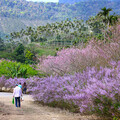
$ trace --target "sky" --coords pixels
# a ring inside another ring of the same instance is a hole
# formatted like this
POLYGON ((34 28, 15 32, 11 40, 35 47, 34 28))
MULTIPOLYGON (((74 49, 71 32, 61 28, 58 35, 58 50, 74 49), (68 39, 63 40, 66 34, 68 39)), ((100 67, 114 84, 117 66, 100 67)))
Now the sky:
POLYGON ((58 2, 60 0, 27 0, 27 1, 40 2, 58 2))

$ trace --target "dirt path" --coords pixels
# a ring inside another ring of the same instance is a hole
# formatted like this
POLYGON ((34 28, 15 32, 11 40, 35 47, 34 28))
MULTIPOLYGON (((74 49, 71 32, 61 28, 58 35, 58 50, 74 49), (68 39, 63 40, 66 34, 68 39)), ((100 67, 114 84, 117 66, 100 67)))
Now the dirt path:
MULTIPOLYGON (((70 113, 67 111, 56 108, 52 108, 45 106, 35 104, 32 98, 28 95, 24 95, 24 101, 22 101, 22 107, 20 108, 16 108, 12 103, 12 94, 8 93, 7 94, 5 93, 0 93, 0 120, 99 120, 94 116, 82 116, 79 114, 74 114, 70 113)), ((98 119, 101 120, 103 119, 98 119)))

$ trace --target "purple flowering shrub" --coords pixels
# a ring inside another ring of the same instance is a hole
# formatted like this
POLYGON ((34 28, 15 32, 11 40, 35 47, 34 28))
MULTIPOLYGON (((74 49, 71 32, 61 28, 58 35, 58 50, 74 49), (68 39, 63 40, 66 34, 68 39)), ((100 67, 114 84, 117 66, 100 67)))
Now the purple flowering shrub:
POLYGON ((60 103, 63 107, 73 108, 74 106, 77 112, 79 108, 79 112, 83 113, 88 112, 94 112, 98 113, 102 115, 104 114, 109 116, 120 117, 120 62, 111 62, 111 68, 105 68, 101 67, 98 71, 95 67, 89 68, 88 68, 84 71, 80 73, 76 73, 73 75, 56 76, 52 76, 44 78, 34 77, 25 79, 23 78, 15 78, 13 79, 11 78, 7 80, 5 85, 10 87, 14 87, 15 84, 21 82, 21 83, 26 82, 29 90, 35 101, 44 102, 42 103, 49 104, 54 103, 53 106, 58 105, 59 107, 60 103), (73 106, 69 107, 65 105, 73 106), (61 104, 62 101, 63 104, 61 104))
POLYGON ((24 79, 26 78, 18 78, 14 77, 16 78, 10 78, 6 80, 5 87, 7 87, 14 88, 16 84, 20 84, 18 83, 24 84, 22 83, 27 82, 28 84, 28 79, 30 78, 24 79))
MULTIPOLYGON (((14 88, 16 84, 20 84, 19 83, 23 84, 25 81, 27 83, 28 87, 32 85, 30 84, 34 85, 35 84, 31 81, 33 81, 37 79, 37 77, 23 78, 18 78, 14 77, 16 78, 11 78, 7 79, 5 78, 7 77, 4 76, 0 77, 0 87, 5 87, 14 88)), ((40 78, 39 77, 39 79, 40 79, 40 78)))
POLYGON ((47 74, 58 75, 70 74, 74 74, 76 72, 81 72, 87 68, 88 67, 94 67, 98 68, 103 67, 111 67, 110 64, 110 62, 111 60, 118 61, 120 56, 120 44, 116 43, 110 43, 106 44, 102 43, 98 43, 97 41, 93 40, 92 39, 87 47, 83 49, 73 48, 64 49, 58 52, 57 55, 58 56, 49 56, 40 64, 38 64, 38 67, 39 69, 47 74))
POLYGON ((97 67, 95 68, 104 67, 110 67, 110 66, 109 62, 112 60, 117 62, 118 61, 120 60, 120 22, 113 27, 110 28, 107 32, 105 36, 106 36, 104 41, 98 40, 93 39, 89 41, 89 42, 86 46, 86 47, 84 46, 83 45, 81 49, 75 47, 71 48, 63 49, 62 50, 57 52, 57 56, 49 56, 46 58, 42 59, 38 65, 37 65, 39 69, 49 75, 60 75, 69 74, 73 74, 76 72, 80 72, 84 70, 88 67, 97 67))
POLYGON ((89 67, 94 66, 96 62, 99 57, 96 53, 94 47, 93 49, 91 45, 90 45, 85 48, 81 50, 82 49, 74 48, 70 48, 64 49, 60 51, 58 51, 57 56, 49 56, 44 60, 43 60, 41 64, 38 64, 38 67, 39 69, 47 74, 58 75, 70 74, 74 74, 75 72, 79 72, 83 70, 87 67, 89 67))
POLYGON ((59 76, 54 76, 56 77, 51 76, 46 78, 34 78, 31 85, 29 86, 29 90, 30 90, 32 94, 34 99, 37 101, 41 101, 45 103, 51 103, 55 101, 59 102, 63 101, 70 104, 71 105, 76 105, 78 106, 81 113, 93 111, 98 113, 100 114, 104 114, 110 116, 114 115, 118 117, 120 114, 120 62, 116 63, 112 62, 110 63, 114 66, 111 68, 103 68, 101 67, 98 71, 95 67, 91 68, 87 68, 87 70, 82 72, 83 73, 77 73, 73 75, 65 75, 61 77, 59 76))
POLYGON ((5 76, 1 76, 3 77, 0 77, 0 87, 4 87, 6 82, 6 80, 5 76))

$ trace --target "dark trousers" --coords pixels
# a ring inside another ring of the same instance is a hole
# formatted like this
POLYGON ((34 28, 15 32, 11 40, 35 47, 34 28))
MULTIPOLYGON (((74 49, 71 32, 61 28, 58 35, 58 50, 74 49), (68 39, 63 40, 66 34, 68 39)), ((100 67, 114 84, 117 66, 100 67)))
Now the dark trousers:
POLYGON ((20 107, 20 97, 15 97, 15 105, 16 107, 20 107))
POLYGON ((26 92, 27 88, 24 88, 23 91, 24 94, 26 94, 26 92))

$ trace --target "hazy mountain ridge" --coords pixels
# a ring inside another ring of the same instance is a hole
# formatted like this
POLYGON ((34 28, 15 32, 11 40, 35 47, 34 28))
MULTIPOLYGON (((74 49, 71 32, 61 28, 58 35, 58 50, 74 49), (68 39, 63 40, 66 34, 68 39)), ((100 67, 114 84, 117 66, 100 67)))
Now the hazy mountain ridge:
MULTIPOLYGON (((81 2, 73 4, 55 3, 47 3, 29 2, 25 0, 0 0, 0 18, 2 18, 0 22, 0 32, 3 33, 9 33, 20 29, 21 31, 21 28, 25 28, 27 26, 34 26, 43 25, 47 23, 47 22, 52 23, 50 22, 60 21, 64 20, 68 18, 71 20, 75 18, 80 19, 86 20, 90 17, 88 16, 94 16, 99 12, 101 8, 105 7, 110 8, 114 9, 113 10, 116 14, 120 14, 120 1, 116 0, 115 1, 103 0, 97 1, 99 0, 85 0, 87 2, 81 2), (4 22, 4 20, 6 21, 8 22, 4 22)), ((74 1, 72 2, 82 1, 84 0, 71 0, 74 1)), ((66 0, 66 2, 69 2, 70 0, 66 0)), ((58 1, 61 2, 62 0, 58 1)))
MULTIPOLYGON (((99 2, 97 1, 103 1, 101 0, 59 0, 59 3, 66 3, 73 4, 79 2, 97 2, 95 1, 99 2)), ((108 2, 114 2, 112 1, 116 2, 120 0, 118 0, 104 0, 108 2)))
MULTIPOLYGON (((85 0, 87 2, 82 2, 76 3, 72 5, 71 4, 51 3, 46 3, 30 2, 23 0, 1 0, 0 3, 0 16, 3 17, 18 18, 22 19, 37 20, 35 19, 42 20, 53 20, 51 21, 65 20, 66 18, 73 19, 74 19, 74 17, 78 18, 81 16, 82 16, 81 18, 85 20, 89 18, 89 16, 95 15, 100 9, 101 8, 105 6, 106 7, 111 7, 115 13, 117 11, 118 13, 118 8, 120 11, 120 1, 115 1, 103 0, 97 1, 99 0, 85 0), (84 16, 85 15, 87 16, 84 16)), ((72 0, 74 1, 72 2, 82 1, 84 0, 72 0)))
POLYGON ((86 2, 87 1, 88 2, 90 0, 59 0, 59 3, 66 3, 73 4, 79 2, 86 2))

